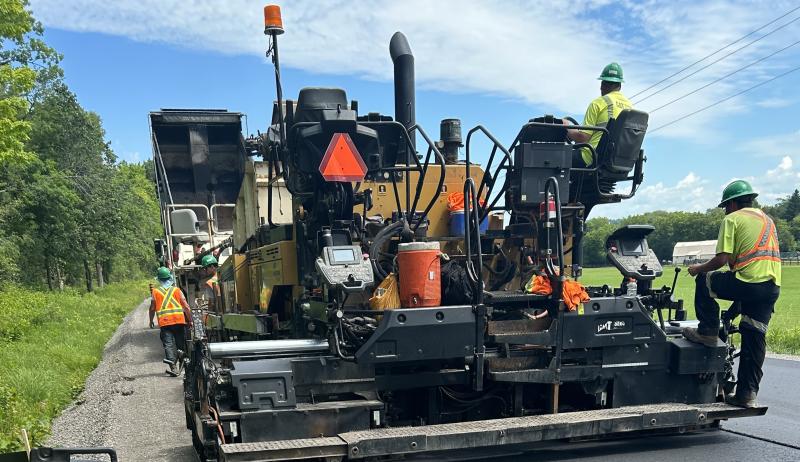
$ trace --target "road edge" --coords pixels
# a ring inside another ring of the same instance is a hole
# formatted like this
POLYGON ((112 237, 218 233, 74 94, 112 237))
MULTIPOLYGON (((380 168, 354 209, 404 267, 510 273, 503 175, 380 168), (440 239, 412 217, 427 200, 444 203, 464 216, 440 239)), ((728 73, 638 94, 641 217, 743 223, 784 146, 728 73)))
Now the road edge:
POLYGON ((109 430, 111 426, 110 418, 113 394, 123 394, 132 392, 132 387, 122 372, 124 368, 116 367, 119 363, 119 351, 125 347, 124 337, 128 334, 126 327, 139 310, 146 309, 150 298, 146 298, 126 315, 105 345, 100 360, 84 382, 84 388, 80 395, 57 416, 51 422, 49 435, 45 443, 48 447, 99 447, 108 445, 109 430), (92 426, 78 425, 86 422, 94 422, 92 426))

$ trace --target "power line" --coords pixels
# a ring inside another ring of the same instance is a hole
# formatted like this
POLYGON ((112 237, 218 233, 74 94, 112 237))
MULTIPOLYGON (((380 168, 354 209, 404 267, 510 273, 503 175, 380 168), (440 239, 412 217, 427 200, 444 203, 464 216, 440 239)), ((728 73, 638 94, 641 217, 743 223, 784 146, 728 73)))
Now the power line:
POLYGON ((656 108, 649 111, 649 113, 655 112, 674 103, 700 91, 721 81, 737 73, 763 61, 779 53, 797 45, 800 44, 800 40, 795 42, 768 55, 761 58, 746 65, 727 74, 692 91, 674 99, 656 108))
POLYGON ((696 61, 670 75, 633 95, 631 98, 632 99, 642 94, 666 81, 699 63, 748 37, 783 18, 800 9, 800 6, 798 6, 756 29, 744 35, 724 46, 696 61))
POLYGON ((639 104, 644 101, 662 92, 687 79, 723 60, 738 52, 771 35, 799 20, 800 20, 800 15, 790 21, 778 27, 756 39, 751 41, 740 47, 728 53, 691 73, 690 73, 650 94, 635 102, 635 104, 639 104))
POLYGON ((666 127, 704 111, 720 104, 764 85, 778 79, 797 71, 800 70, 800 66, 794 68, 769 79, 722 99, 702 108, 681 117, 673 120, 654 129, 648 132, 652 133, 666 127))

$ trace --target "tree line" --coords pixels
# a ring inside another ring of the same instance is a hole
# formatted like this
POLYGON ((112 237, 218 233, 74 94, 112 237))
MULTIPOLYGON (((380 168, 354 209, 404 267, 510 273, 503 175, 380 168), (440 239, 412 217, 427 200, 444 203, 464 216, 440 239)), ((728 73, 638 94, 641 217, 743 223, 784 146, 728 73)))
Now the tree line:
MULTIPOLYGON (((719 229, 724 213, 722 209, 714 208, 703 212, 678 212, 656 211, 630 216, 622 219, 612 220, 602 217, 593 218, 587 221, 584 239, 584 264, 588 266, 606 265, 605 239, 614 231, 620 227, 629 224, 647 224, 655 226, 655 231, 647 238, 651 248, 661 260, 671 260, 674 247, 677 242, 709 240, 717 239, 719 229)), ((778 233, 781 252, 791 252, 800 250, 800 191, 795 189, 793 193, 779 200, 773 206, 759 206, 774 220, 778 233)))
POLYGON ((30 13, 26 0, 0 0, 0 282, 62 290, 65 286, 84 286, 89 291, 114 279, 120 280, 141 275, 152 267, 152 238, 160 234, 160 215, 148 164, 121 163, 107 141, 100 117, 95 113, 85 110, 64 81, 59 63, 62 56, 42 40, 43 28, 30 13))

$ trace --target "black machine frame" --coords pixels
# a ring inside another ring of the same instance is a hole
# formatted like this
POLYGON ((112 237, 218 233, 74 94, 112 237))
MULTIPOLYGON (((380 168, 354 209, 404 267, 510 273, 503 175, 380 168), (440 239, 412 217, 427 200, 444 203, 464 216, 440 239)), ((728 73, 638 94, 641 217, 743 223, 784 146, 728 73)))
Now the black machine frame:
MULTIPOLYGON (((632 198, 642 181, 643 151, 638 151, 632 173, 617 174, 611 181, 632 181, 629 194, 608 193, 601 166, 578 168, 564 164, 569 153, 592 145, 526 138, 531 129, 564 130, 562 123, 526 122, 507 149, 481 124, 467 131, 465 156, 463 254, 452 256, 463 273, 469 301, 422 308, 368 309, 367 299, 321 279, 313 261, 328 249, 341 245, 359 246, 372 257, 376 282, 385 277, 373 250, 395 254, 397 243, 416 241, 438 196, 432 197, 419 212, 423 186, 432 159, 441 169, 436 191, 441 191, 449 165, 438 146, 413 119, 413 81, 396 81, 396 120, 380 115, 357 116, 358 103, 333 103, 320 109, 319 121, 294 121, 295 102, 283 101, 279 78, 272 132, 280 135, 262 139, 259 149, 269 163, 269 185, 283 177, 294 200, 294 222, 289 233, 275 233, 295 241, 299 285, 292 299, 291 326, 255 341, 209 342, 202 326, 194 326, 184 382, 186 421, 202 459, 231 461, 318 459, 329 460, 356 459, 443 450, 658 431, 714 428, 721 419, 764 414, 767 408, 741 409, 719 402, 722 390, 729 386, 734 352, 728 338, 712 348, 687 342, 677 331, 684 321, 682 302, 673 300, 675 286, 655 289, 640 280, 632 294, 624 285, 586 288, 591 300, 571 310, 561 298, 569 269, 574 280, 580 277, 583 220, 595 205, 632 198), (301 156, 321 157, 328 132, 362 134, 372 150, 360 153, 369 167, 366 177, 390 179, 397 211, 372 233, 353 206, 363 204, 366 215, 371 197, 348 182, 325 182, 301 156), (519 254, 517 280, 543 276, 552 288, 550 294, 533 294, 505 283, 499 290, 487 290, 486 281, 499 254, 509 262, 497 240, 519 254), (478 185, 471 175, 471 143, 478 132, 492 141, 485 172, 478 185), (482 233, 479 224, 498 209, 510 214, 509 226, 482 233), (553 163, 515 164, 512 154, 536 156, 545 151, 555 154, 553 163), (537 185, 535 198, 521 200, 518 191, 523 177, 537 185), (415 149, 417 132, 427 145, 424 161, 415 149), (405 175, 405 211, 397 183, 405 175), (507 177, 496 193, 497 179, 504 170, 507 177), (411 172, 419 173, 412 196, 411 172), (582 178, 569 183, 570 171, 582 178), (596 187, 583 196, 585 183, 596 187), (661 310, 670 311, 665 323, 661 310), (494 166, 499 150, 503 158, 494 166)), ((408 76, 410 49, 403 35, 394 35, 392 49, 396 75, 408 76)), ((610 134, 606 128, 575 125, 571 128, 610 134)), ((276 34, 272 34, 273 56, 278 73, 276 34)), ((272 217, 272 194, 268 194, 268 217, 272 217)))

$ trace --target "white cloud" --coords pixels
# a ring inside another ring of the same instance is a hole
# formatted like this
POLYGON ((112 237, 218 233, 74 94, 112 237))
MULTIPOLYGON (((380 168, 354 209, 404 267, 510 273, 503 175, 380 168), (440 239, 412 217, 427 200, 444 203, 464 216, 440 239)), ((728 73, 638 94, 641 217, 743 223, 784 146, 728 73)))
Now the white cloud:
POLYGON ((800 156, 800 130, 788 133, 754 138, 741 143, 736 149, 736 152, 743 154, 748 157, 758 158, 763 157, 791 156, 795 155, 800 156))
POLYGON ((756 175, 729 178, 721 183, 712 182, 690 172, 673 186, 667 185, 661 182, 641 187, 634 198, 618 204, 600 206, 593 210, 591 217, 600 216, 618 218, 655 210, 702 212, 717 205, 722 191, 729 182, 738 179, 746 179, 759 194, 758 201, 766 205, 774 204, 777 200, 785 197, 800 186, 800 170, 798 166, 799 157, 784 156, 776 166, 756 175))
POLYGON ((634 198, 618 204, 600 206, 594 209, 592 216, 605 216, 611 218, 618 218, 655 210, 680 211, 703 211, 714 205, 709 199, 712 194, 707 187, 708 181, 701 178, 693 172, 690 172, 673 186, 659 182, 641 187, 634 198))
POLYGON ((786 98, 773 97, 771 98, 767 98, 756 102, 755 104, 761 108, 770 109, 777 109, 791 106, 796 103, 794 100, 786 98))
POLYGON ((793 162, 790 156, 784 156, 782 159, 780 164, 775 169, 767 171, 767 176, 771 177, 776 175, 780 176, 786 173, 791 173, 793 162))
MULTIPOLYGON (((388 80, 392 77, 387 42, 395 30, 406 32, 416 57, 418 85, 450 92, 488 93, 536 104, 548 113, 582 115, 588 101, 597 96, 598 86, 594 78, 609 60, 623 63, 628 81, 624 89, 631 94, 775 17, 778 12, 788 9, 788 4, 764 1, 736 2, 718 0, 667 2, 631 2, 583 1, 564 8, 546 0, 482 2, 450 1, 359 2, 298 0, 282 3, 286 34, 280 37, 283 65, 319 73, 350 75, 366 79, 388 80)), ((261 1, 230 0, 223 3, 194 0, 69 0, 31 0, 35 14, 46 26, 78 31, 92 31, 228 54, 263 55, 266 45, 261 22, 261 1)), ((788 52, 651 115, 650 125, 654 128, 730 94, 733 90, 772 74, 789 56, 788 52)), ((641 107, 647 111, 786 44, 788 33, 778 33, 734 55, 711 68, 642 103, 641 107)), ((659 132, 655 136, 707 138, 719 116, 753 110, 739 98, 659 132)))
MULTIPOLYGON (((752 178, 754 188, 759 192, 759 200, 764 203, 772 203, 788 195, 795 189, 800 187, 800 173, 793 158, 789 156, 784 156, 781 160, 777 167, 768 170, 766 175, 760 177, 752 178)), ((800 161, 800 155, 796 158, 800 161)))

